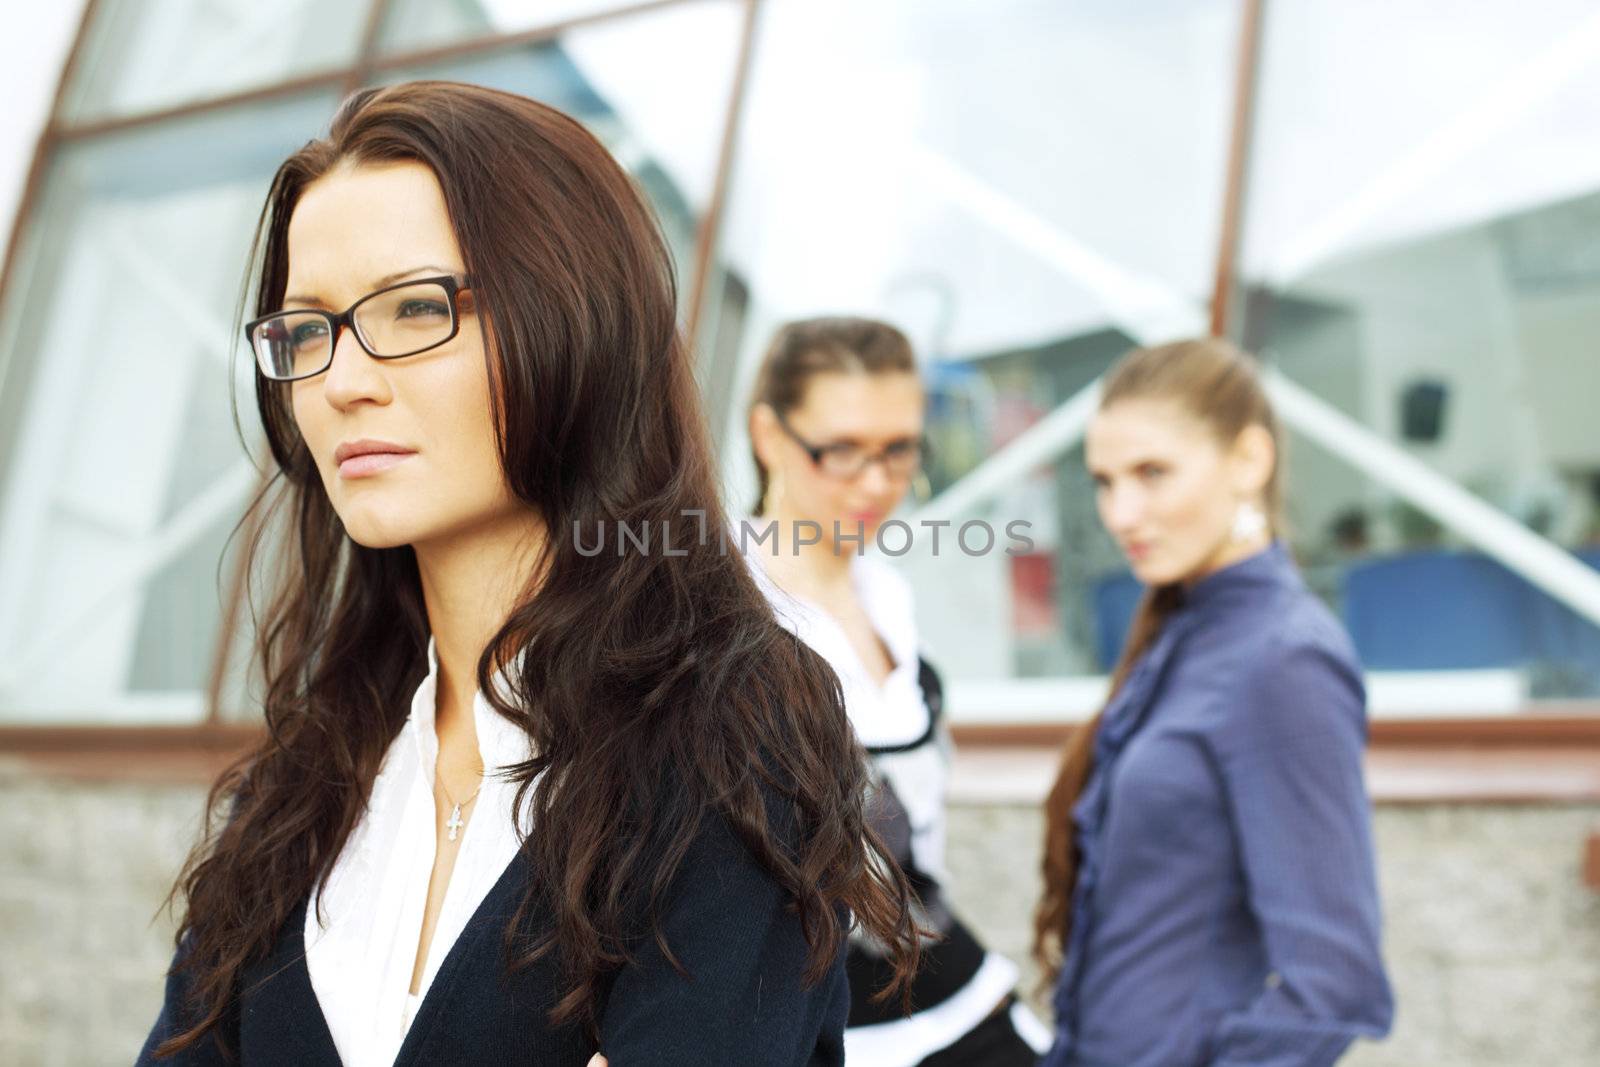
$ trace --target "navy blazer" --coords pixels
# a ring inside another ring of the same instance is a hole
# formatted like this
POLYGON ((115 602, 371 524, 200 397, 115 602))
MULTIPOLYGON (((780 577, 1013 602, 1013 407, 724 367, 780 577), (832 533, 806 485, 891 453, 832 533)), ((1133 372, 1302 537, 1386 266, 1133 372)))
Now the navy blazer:
MULTIPOLYGON (((513 859, 452 946, 421 1003, 395 1060, 396 1065, 530 1064, 583 1067, 597 1050, 615 1067, 733 1064, 842 1065, 843 1031, 850 1001, 842 951, 819 985, 803 987, 806 947, 797 917, 786 895, 719 816, 705 826, 687 855, 662 912, 663 933, 673 953, 691 975, 686 979, 670 965, 651 938, 638 953, 638 963, 613 975, 599 1010, 599 1047, 576 1026, 551 1027, 548 1015, 563 986, 554 952, 512 975, 504 967, 503 935, 529 885, 529 863, 521 853, 513 859)), ((269 957, 249 967, 225 1027, 239 1060, 227 1060, 213 1035, 175 1058, 156 1060, 151 1051, 183 1027, 188 976, 168 972, 165 1002, 135 1066, 207 1067, 229 1063, 320 1067, 341 1062, 305 967, 305 900, 285 922, 269 957)))

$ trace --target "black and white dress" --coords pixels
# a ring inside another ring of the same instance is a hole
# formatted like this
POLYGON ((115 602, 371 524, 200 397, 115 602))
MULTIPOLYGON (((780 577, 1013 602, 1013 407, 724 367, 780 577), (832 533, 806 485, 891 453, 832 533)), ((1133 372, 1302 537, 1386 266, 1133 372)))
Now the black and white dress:
POLYGON ((840 623, 821 606, 778 587, 759 560, 762 546, 751 546, 745 558, 779 620, 827 660, 838 674, 851 721, 872 762, 873 792, 869 800, 869 818, 906 873, 918 897, 922 925, 942 933, 944 939, 924 945, 923 962, 913 986, 913 1014, 904 1015, 899 996, 874 1004, 870 996, 888 984, 892 971, 879 946, 859 933, 852 935, 847 965, 851 988, 851 1008, 845 1038, 847 1062, 868 1067, 912 1067, 945 1050, 935 1063, 1028 1063, 1049 1045, 1049 1031, 1018 1001, 997 1017, 996 1006, 1009 997, 1020 976, 1016 963, 986 949, 950 911, 945 898, 946 787, 951 746, 942 719, 942 689, 936 670, 919 654, 911 585, 886 563, 868 555, 851 559, 851 575, 858 599, 893 659, 893 668, 881 686, 871 677, 840 623), (996 1053, 1003 1046, 1015 1054, 996 1053))

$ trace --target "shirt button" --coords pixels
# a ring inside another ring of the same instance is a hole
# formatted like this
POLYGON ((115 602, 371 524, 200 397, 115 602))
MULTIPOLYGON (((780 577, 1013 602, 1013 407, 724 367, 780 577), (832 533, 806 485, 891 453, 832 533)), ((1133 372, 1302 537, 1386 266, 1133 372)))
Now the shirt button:
POLYGON ((1282 984, 1283 980, 1281 976, 1278 972, 1274 971, 1268 974, 1265 979, 1265 986, 1269 989, 1278 989, 1282 984))

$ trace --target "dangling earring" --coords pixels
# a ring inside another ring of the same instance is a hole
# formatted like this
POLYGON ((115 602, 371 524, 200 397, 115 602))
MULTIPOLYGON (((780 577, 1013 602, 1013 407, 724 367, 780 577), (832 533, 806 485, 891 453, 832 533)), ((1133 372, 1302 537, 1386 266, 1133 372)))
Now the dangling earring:
POLYGON ((1261 536, 1268 529, 1268 520, 1261 508, 1250 502, 1241 502, 1236 511, 1232 526, 1232 539, 1237 543, 1251 542, 1261 536))

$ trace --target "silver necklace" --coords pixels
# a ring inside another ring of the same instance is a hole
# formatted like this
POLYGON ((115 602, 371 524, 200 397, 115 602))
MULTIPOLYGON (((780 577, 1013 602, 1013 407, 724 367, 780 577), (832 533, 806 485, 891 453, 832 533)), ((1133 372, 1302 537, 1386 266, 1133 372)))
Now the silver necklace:
MULTIPOLYGON (((451 796, 442 776, 437 774, 439 786, 453 806, 452 814, 446 824, 448 831, 448 841, 457 841, 458 834, 464 824, 461 814, 463 803, 455 802, 451 796)), ((470 805, 481 790, 483 782, 480 774, 479 786, 464 803, 470 805)))

